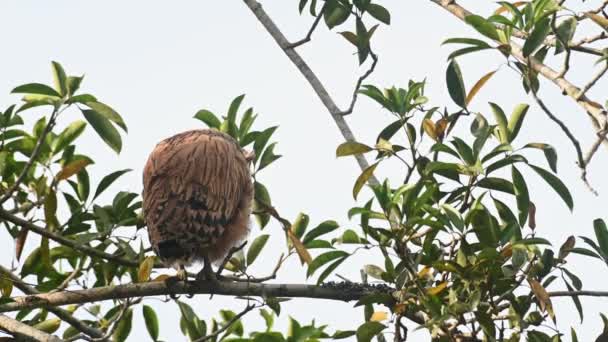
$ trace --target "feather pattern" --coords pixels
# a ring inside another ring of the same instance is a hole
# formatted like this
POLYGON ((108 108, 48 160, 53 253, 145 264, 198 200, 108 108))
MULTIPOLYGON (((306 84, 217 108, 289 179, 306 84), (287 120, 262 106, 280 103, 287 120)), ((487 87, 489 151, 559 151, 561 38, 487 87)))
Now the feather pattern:
POLYGON ((202 260, 206 254, 211 261, 221 260, 230 249, 245 238, 249 230, 249 219, 253 194, 253 188, 248 163, 242 149, 232 137, 215 130, 206 129, 187 131, 173 136, 160 142, 151 153, 145 166, 143 174, 143 211, 152 247, 164 262, 177 268, 180 264, 185 265, 202 260))

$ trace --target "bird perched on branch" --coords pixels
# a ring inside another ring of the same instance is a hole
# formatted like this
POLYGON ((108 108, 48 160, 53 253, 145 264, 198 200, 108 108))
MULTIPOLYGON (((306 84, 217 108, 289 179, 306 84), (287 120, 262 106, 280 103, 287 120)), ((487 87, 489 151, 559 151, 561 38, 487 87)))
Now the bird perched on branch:
POLYGON ((199 274, 206 278, 212 275, 210 263, 223 259, 232 248, 245 239, 249 231, 249 220, 253 195, 253 187, 249 167, 249 163, 253 157, 251 153, 246 153, 232 137, 216 130, 204 129, 183 132, 162 141, 152 151, 145 166, 143 174, 143 211, 150 241, 155 252, 165 264, 178 270, 177 277, 182 280, 187 279, 185 267, 195 262, 204 261, 204 268, 199 274))

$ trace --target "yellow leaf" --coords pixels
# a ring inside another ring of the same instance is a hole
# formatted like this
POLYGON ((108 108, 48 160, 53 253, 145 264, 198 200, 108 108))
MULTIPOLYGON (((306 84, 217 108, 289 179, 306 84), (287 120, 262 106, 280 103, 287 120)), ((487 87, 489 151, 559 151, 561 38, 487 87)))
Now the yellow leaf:
POLYGON ((434 140, 436 141, 437 139, 437 135, 435 125, 433 121, 431 119, 427 118, 428 119, 424 119, 422 124, 423 126, 424 131, 434 140))
POLYGON ((495 74, 497 70, 488 73, 479 79, 476 83, 471 89, 468 94, 465 103, 468 105, 479 91, 491 77, 495 74))
POLYGON ((426 266, 418 272, 418 276, 419 278, 423 278, 427 277, 430 273, 431 272, 431 268, 428 266, 426 266))
POLYGON ((68 164, 55 176, 58 181, 67 179, 72 176, 78 173, 79 172, 88 165, 91 164, 90 160, 83 159, 79 159, 68 164))
POLYGON ((537 280, 529 278, 528 281, 533 292, 539 302, 541 310, 548 312, 551 318, 555 321, 555 317, 550 297, 546 290, 537 280))
POLYGON ((393 310, 396 314, 400 314, 405 313, 405 311, 407 307, 407 303, 403 302, 405 303, 402 303, 396 304, 393 310))
MULTIPOLYGON (((501 6, 493 13, 496 15, 497 15, 507 11, 509 9, 505 6, 501 6)), ((518 7, 522 6, 527 4, 529 2, 523 1, 519 1, 512 3, 513 6, 518 7)))
POLYGON ((353 196, 356 200, 358 194, 362 188, 363 186, 369 179, 373 174, 378 164, 379 163, 375 163, 363 171, 357 179, 353 188, 353 196))
POLYGON ((443 291, 443 290, 447 287, 448 283, 447 281, 441 283, 437 286, 427 289, 427 294, 432 295, 436 295, 443 291))
POLYGON ((377 150, 393 151, 393 147, 391 143, 388 141, 382 138, 381 137, 376 145, 377 150))
POLYGON ((32 327, 36 329, 50 334, 51 334, 58 330, 61 324, 61 320, 57 318, 51 318, 53 319, 48 319, 39 323, 38 323, 32 327))
POLYGON ((309 266, 312 261, 312 258, 308 251, 299 239, 293 232, 290 228, 287 231, 289 238, 291 241, 302 263, 306 262, 309 266))
POLYGON ((446 119, 442 118, 435 124, 435 131, 439 140, 443 139, 443 137, 448 125, 448 121, 446 119))
POLYGON ((158 276, 151 280, 153 282, 163 282, 167 280, 167 279, 172 277, 166 274, 162 274, 158 276))
POLYGON ((505 258, 510 258, 512 255, 513 253, 512 246, 509 242, 503 249, 500 254, 505 258))
POLYGON ((375 322, 380 322, 388 319, 388 313, 386 312, 378 311, 373 313, 370 319, 370 321, 375 322))
POLYGON ((149 280, 152 269, 154 265, 155 257, 153 256, 147 256, 142 262, 139 266, 138 273, 138 282, 145 282, 149 280))
POLYGON ((600 15, 596 14, 592 12, 586 12, 585 15, 591 19, 594 22, 605 30, 608 31, 608 19, 607 19, 600 15))

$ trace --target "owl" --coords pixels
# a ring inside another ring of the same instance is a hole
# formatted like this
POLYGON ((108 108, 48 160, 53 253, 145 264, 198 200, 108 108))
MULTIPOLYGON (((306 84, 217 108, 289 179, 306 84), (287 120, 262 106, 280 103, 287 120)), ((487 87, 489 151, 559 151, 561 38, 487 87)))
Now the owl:
POLYGON ((201 260, 207 273, 210 269, 210 264, 222 260, 232 248, 244 240, 248 234, 253 194, 253 187, 249 164, 253 155, 245 152, 231 136, 212 129, 202 129, 183 132, 166 139, 157 144, 148 159, 143 172, 143 214, 152 248, 164 264, 176 269, 178 279, 186 280, 185 267, 201 260))

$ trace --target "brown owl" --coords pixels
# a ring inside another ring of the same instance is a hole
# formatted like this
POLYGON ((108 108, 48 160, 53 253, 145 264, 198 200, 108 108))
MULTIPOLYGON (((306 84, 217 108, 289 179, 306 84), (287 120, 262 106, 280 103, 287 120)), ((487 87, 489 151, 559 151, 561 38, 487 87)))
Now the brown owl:
POLYGON ((249 231, 249 222, 253 193, 253 187, 249 167, 250 155, 244 152, 233 138, 216 130, 204 129, 183 132, 162 141, 152 151, 145 166, 143 174, 143 212, 153 250, 165 264, 178 270, 178 279, 186 280, 185 266, 203 260, 207 273, 210 269, 210 263, 222 260, 232 248, 245 239, 249 231))

